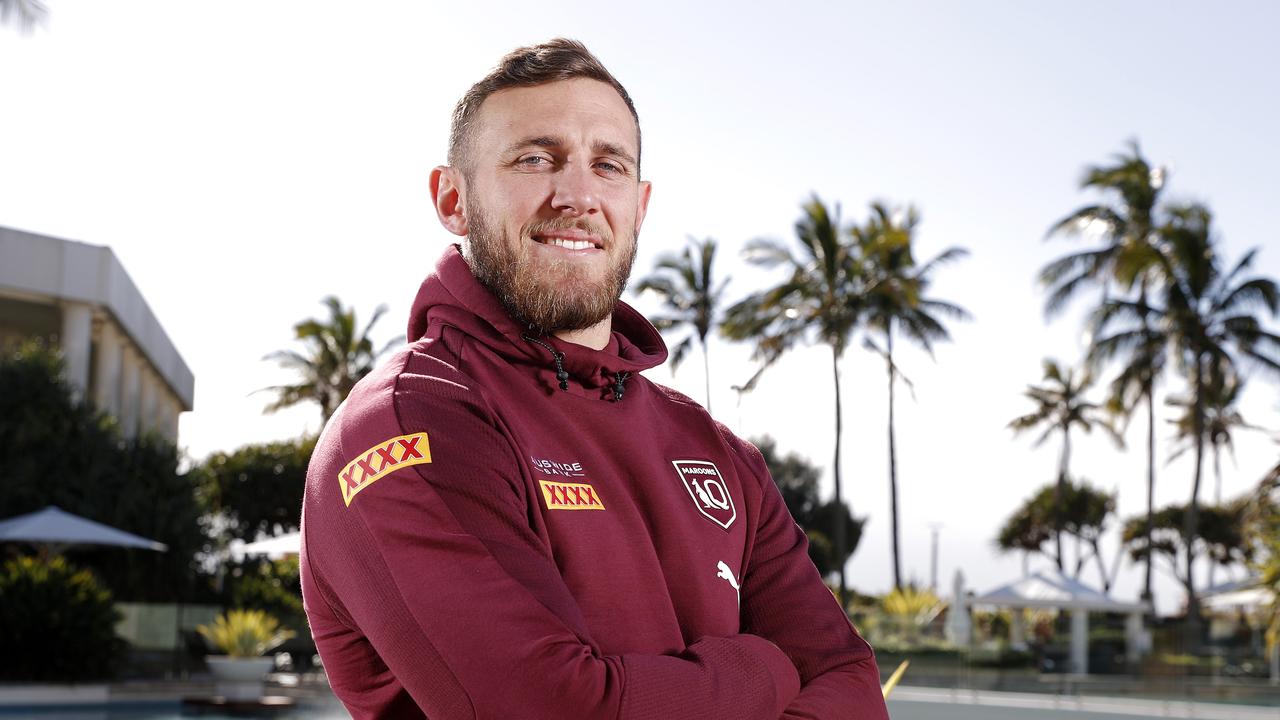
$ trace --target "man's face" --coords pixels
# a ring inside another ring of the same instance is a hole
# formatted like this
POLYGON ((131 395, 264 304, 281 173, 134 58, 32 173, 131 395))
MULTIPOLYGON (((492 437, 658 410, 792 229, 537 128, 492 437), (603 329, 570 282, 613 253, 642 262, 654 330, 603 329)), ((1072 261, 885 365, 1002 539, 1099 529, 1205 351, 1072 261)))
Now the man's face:
POLYGON ((637 128, 627 106, 611 85, 588 79, 573 79, 533 87, 507 89, 490 95, 479 110, 465 154, 461 199, 467 227, 466 256, 476 276, 495 292, 515 319, 546 332, 583 330, 609 317, 627 281, 635 254, 636 240, 647 206, 649 185, 639 181, 637 128))

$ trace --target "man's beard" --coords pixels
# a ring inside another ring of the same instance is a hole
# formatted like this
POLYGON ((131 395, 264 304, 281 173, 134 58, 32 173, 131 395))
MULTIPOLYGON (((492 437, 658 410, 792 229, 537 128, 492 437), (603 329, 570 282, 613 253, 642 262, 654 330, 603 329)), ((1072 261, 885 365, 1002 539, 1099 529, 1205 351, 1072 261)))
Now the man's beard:
POLYGON ((602 282, 582 278, 583 270, 574 262, 535 263, 529 256, 533 236, 555 230, 578 229, 590 232, 603 240, 606 248, 613 249, 614 241, 607 229, 582 219, 561 218, 535 223, 522 229, 517 248, 513 249, 486 211, 472 199, 468 216, 468 234, 471 270, 478 280, 493 292, 507 311, 517 322, 540 333, 583 330, 603 321, 612 314, 629 277, 637 249, 636 236, 632 234, 630 251, 615 260, 602 282))

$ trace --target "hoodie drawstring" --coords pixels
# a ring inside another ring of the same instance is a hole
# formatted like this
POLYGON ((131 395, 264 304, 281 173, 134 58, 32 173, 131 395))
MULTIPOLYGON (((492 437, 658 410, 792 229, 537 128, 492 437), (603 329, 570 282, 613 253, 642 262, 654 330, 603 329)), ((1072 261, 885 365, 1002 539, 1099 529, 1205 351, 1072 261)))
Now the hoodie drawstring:
POLYGON ((560 389, 563 391, 568 391, 568 385, 569 375, 563 365, 563 354, 558 351, 548 344, 541 340, 528 335, 522 335, 522 338, 527 341, 540 346, 549 351, 552 355, 555 364, 556 374, 560 389))
POLYGON ((625 371, 622 371, 615 373, 615 382, 612 388, 614 395, 614 402, 620 402, 623 398, 625 389, 624 384, 626 380, 630 377, 630 373, 625 371))
MULTIPOLYGON (((525 334, 522 339, 546 349, 552 356, 554 363, 559 386, 562 391, 567 391, 569 386, 569 374, 565 369, 563 363, 563 354, 547 343, 535 337, 525 334)), ((614 373, 615 380, 611 388, 615 402, 620 402, 623 398, 625 391, 625 382, 632 375, 627 370, 614 373)))

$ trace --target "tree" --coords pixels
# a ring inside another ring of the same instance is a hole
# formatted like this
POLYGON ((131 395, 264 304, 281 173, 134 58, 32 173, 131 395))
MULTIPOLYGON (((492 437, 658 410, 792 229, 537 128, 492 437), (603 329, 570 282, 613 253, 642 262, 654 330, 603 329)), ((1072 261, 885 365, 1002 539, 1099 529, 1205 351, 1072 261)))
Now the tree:
MULTIPOLYGON (((840 223, 838 205, 833 214, 816 195, 803 206, 803 214, 794 226, 799 252, 794 254, 786 245, 775 240, 757 239, 748 244, 745 253, 749 262, 768 268, 784 267, 788 275, 779 285, 754 293, 728 309, 722 328, 723 335, 734 340, 752 340, 755 344, 753 356, 762 366, 746 387, 752 387, 762 372, 800 342, 819 342, 831 348, 835 412, 835 444, 833 470, 836 503, 842 502, 841 446, 842 424, 839 362, 861 320, 865 283, 864 270, 856 248, 840 223)), ((836 523, 832 531, 835 556, 844 557, 849 546, 844 523, 836 523)), ((845 604, 847 584, 843 563, 839 569, 839 597, 845 604)))
POLYGON ((711 329, 719 323, 720 306, 728 278, 716 284, 714 277, 714 261, 717 244, 711 237, 701 241, 689 237, 688 246, 680 255, 665 253, 659 257, 652 274, 640 280, 635 289, 637 293, 653 292, 662 301, 665 313, 650 319, 657 329, 663 332, 688 327, 691 333, 673 347, 671 357, 672 371, 677 371, 696 337, 703 353, 707 411, 711 410, 710 374, 707 336, 711 329))
MULTIPOLYGON (((1230 374, 1220 379, 1213 387, 1206 388, 1208 396, 1205 403, 1204 434, 1212 454, 1215 479, 1214 504, 1222 504, 1222 487, 1221 454, 1224 448, 1234 457, 1233 430, 1238 428, 1259 430, 1257 426, 1249 425, 1240 413, 1237 406, 1244 383, 1237 375, 1230 374)), ((1184 396, 1173 396, 1166 399, 1166 404, 1181 409, 1181 415, 1171 421, 1176 427, 1175 441, 1176 445, 1168 460, 1170 462, 1195 447, 1194 430, 1194 401, 1184 396)), ((1209 567, 1208 585, 1213 586, 1215 565, 1209 567)))
MULTIPOLYGON (((1099 237, 1103 246, 1061 257, 1041 269, 1040 280, 1049 291, 1045 307, 1046 316, 1053 317, 1085 287, 1101 286, 1104 303, 1114 287, 1122 292, 1135 291, 1138 308, 1146 308, 1153 271, 1158 264, 1157 212, 1166 174, 1164 167, 1152 167, 1133 140, 1127 152, 1113 156, 1111 165, 1088 166, 1081 181, 1081 189, 1094 190, 1104 195, 1103 202, 1080 207, 1053 225, 1048 236, 1099 237)), ((1152 317, 1144 311, 1140 325, 1130 336, 1107 338, 1094 333, 1087 361, 1095 373, 1109 360, 1120 359, 1122 368, 1111 386, 1110 409, 1128 420, 1145 401, 1148 425, 1147 450, 1147 502, 1148 530, 1154 529, 1155 446, 1154 385, 1163 372, 1164 358, 1161 341, 1151 333, 1152 317)), ((1146 564, 1143 598, 1152 599, 1152 567, 1146 564)))
POLYGON ((1076 483, 1069 480, 1061 490, 1062 502, 1058 500, 1060 490, 1055 484, 1047 485, 1030 497, 1007 519, 997 535, 996 546, 1001 552, 1020 551, 1045 554, 1061 569, 1066 565, 1066 559, 1044 546, 1056 537, 1058 527, 1090 548, 1090 555, 1078 552, 1072 576, 1079 579, 1089 559, 1095 559, 1105 592, 1109 591, 1115 574, 1108 571, 1102 557, 1100 542, 1110 517, 1114 514, 1116 500, 1115 495, 1096 490, 1084 482, 1076 483))
POLYGON ((279 385, 264 389, 276 393, 277 397, 264 411, 272 412, 306 402, 315 402, 321 407, 322 421, 326 423, 357 382, 372 371, 379 357, 404 340, 403 336, 395 337, 375 353, 370 333, 377 321, 386 311, 386 305, 380 305, 362 331, 357 334, 355 309, 344 309, 336 296, 328 296, 322 301, 329 311, 328 320, 308 319, 294 325, 295 339, 304 343, 305 351, 283 350, 268 354, 264 359, 273 360, 301 375, 301 381, 292 385, 279 385))
POLYGON ((1095 314, 1094 325, 1101 331, 1133 332, 1152 313, 1161 320, 1151 331, 1162 338, 1188 388, 1195 455, 1192 491, 1183 519, 1184 546, 1191 550, 1185 555, 1189 613, 1188 634, 1198 634, 1199 608, 1191 567, 1196 557, 1200 491, 1209 402, 1214 388, 1225 387, 1228 377, 1238 374, 1237 366, 1244 361, 1272 372, 1280 372, 1280 336, 1265 330, 1258 314, 1265 309, 1273 318, 1280 309, 1280 290, 1272 279, 1247 276, 1258 250, 1252 249, 1227 271, 1217 250, 1209 210, 1197 204, 1169 208, 1169 220, 1160 228, 1159 297, 1148 307, 1130 300, 1107 300, 1095 314))
MULTIPOLYGON (((1062 446, 1054 502, 1060 508, 1065 502, 1071 447, 1070 434, 1073 427, 1078 427, 1089 434, 1095 426, 1100 426, 1113 434, 1118 443, 1119 439, 1102 415, 1098 405, 1084 398, 1093 381, 1092 375, 1086 371, 1077 376, 1074 369, 1063 370, 1055 360, 1044 359, 1044 385, 1028 387, 1024 394, 1036 403, 1036 409, 1011 421, 1008 426, 1017 434, 1043 427, 1044 431, 1036 440, 1034 446, 1039 447, 1055 432, 1062 432, 1062 446)), ((1060 516, 1054 516, 1058 518, 1055 529, 1055 558, 1059 570, 1065 572, 1060 516)))
POLYGON ((808 554, 822 576, 826 577, 840 568, 857 548, 867 519, 855 517, 846 506, 833 500, 824 503, 820 501, 817 488, 820 470, 805 458, 795 453, 780 454, 773 438, 767 436, 751 441, 758 447, 792 517, 805 532, 809 540, 808 554), (829 537, 830 530, 838 522, 843 522, 848 543, 842 556, 837 556, 829 537))
POLYGON ((21 31, 28 32, 44 21, 48 14, 48 8, 39 0, 0 0, 0 23, 14 23, 21 31))
POLYGON ((1253 568, 1258 574, 1261 586, 1272 591, 1272 601, 1264 610, 1264 623, 1267 645, 1271 660, 1271 675, 1273 684, 1280 681, 1280 461, 1261 481, 1252 497, 1248 499, 1245 529, 1246 540, 1254 550, 1253 568))
POLYGON ((297 530, 309 459, 316 443, 316 437, 303 437, 298 439, 242 446, 234 451, 213 453, 192 471, 208 501, 210 511, 218 517, 224 540, 235 538, 248 542, 297 530))
POLYGON ((1164 557, 1177 580, 1182 583, 1188 594, 1188 619, 1193 621, 1196 610, 1193 578, 1188 575, 1191 565, 1187 557, 1207 556, 1210 562, 1225 566, 1237 563, 1247 563, 1252 559, 1254 550, 1247 540, 1244 532, 1247 502, 1238 500, 1224 505, 1207 505, 1200 508, 1198 531, 1191 544, 1187 542, 1188 536, 1184 531, 1188 509, 1187 504, 1171 505, 1157 511, 1155 518, 1156 530, 1149 545, 1145 531, 1145 517, 1127 518, 1122 531, 1122 539, 1134 560, 1144 560, 1150 555, 1164 557))
POLYGON ((894 588, 902 588, 897 470, 894 417, 896 380, 899 373, 894 360, 894 332, 919 346, 932 356, 933 343, 951 339, 939 317, 960 320, 969 318, 967 311, 956 305, 924 296, 931 282, 931 274, 938 266, 966 256, 968 251, 957 247, 948 248, 925 264, 917 264, 914 255, 914 232, 919 222, 919 213, 911 206, 899 214, 879 202, 871 204, 872 216, 865 225, 853 229, 867 277, 865 323, 868 330, 876 333, 884 340, 883 348, 868 338, 865 345, 885 359, 888 376, 888 433, 892 552, 894 588))
POLYGON ((50 505, 168 545, 167 553, 112 548, 74 547, 66 554, 78 565, 91 568, 119 601, 167 601, 189 598, 207 590, 207 577, 199 568, 194 556, 209 546, 198 521, 205 512, 190 476, 178 471, 179 455, 173 444, 149 434, 127 439, 119 437, 114 420, 75 396, 64 378, 59 354, 32 341, 0 355, 0 466, 5 468, 5 492, 0 494, 0 518, 33 512, 50 505))

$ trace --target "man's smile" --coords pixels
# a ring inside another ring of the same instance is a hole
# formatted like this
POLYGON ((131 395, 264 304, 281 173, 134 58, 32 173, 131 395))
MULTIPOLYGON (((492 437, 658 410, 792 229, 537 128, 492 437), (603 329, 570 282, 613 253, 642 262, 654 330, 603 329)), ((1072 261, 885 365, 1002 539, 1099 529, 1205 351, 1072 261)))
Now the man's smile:
POLYGON ((540 244, 572 251, 592 251, 603 250, 603 241, 596 236, 586 232, 574 230, 557 230, 532 234, 532 239, 540 244))

